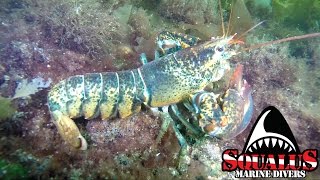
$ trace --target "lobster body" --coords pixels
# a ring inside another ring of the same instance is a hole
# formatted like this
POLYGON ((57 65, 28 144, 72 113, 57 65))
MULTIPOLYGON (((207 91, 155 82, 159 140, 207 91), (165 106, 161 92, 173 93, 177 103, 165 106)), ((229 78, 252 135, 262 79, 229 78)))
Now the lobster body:
POLYGON ((116 116, 123 118, 139 111, 142 103, 152 107, 158 107, 172 104, 180 102, 189 96, 201 90, 211 82, 219 80, 224 74, 226 70, 230 68, 228 59, 234 55, 232 50, 227 50, 228 44, 232 37, 217 39, 209 41, 199 45, 190 47, 162 57, 144 65, 137 69, 115 72, 94 73, 72 76, 67 79, 61 81, 52 88, 48 95, 48 99, 49 109, 53 119, 60 133, 65 140, 77 148, 86 149, 86 141, 81 135, 77 127, 71 118, 74 118, 83 116, 87 119, 91 119, 100 115, 102 119, 107 119, 116 116))
POLYGON ((226 59, 218 58, 220 60, 214 60, 215 52, 215 47, 208 48, 208 43, 184 49, 168 55, 158 60, 153 61, 137 69, 141 71, 142 77, 145 83, 148 96, 146 98, 146 104, 151 107, 158 107, 173 104, 179 102, 187 97, 191 94, 201 90, 211 82, 219 80, 224 74, 225 70, 229 69, 229 65, 226 59))

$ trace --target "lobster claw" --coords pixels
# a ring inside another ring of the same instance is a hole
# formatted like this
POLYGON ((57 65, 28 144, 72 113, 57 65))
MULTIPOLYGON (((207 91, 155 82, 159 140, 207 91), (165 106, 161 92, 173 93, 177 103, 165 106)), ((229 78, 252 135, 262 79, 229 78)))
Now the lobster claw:
POLYGON ((196 106, 200 116, 199 125, 205 133, 212 137, 225 138, 232 138, 239 134, 246 128, 250 121, 252 116, 253 108, 253 102, 251 94, 251 89, 249 85, 246 81, 242 79, 242 74, 243 68, 240 64, 236 69, 230 81, 229 88, 222 95, 217 95, 211 92, 201 92, 196 96, 199 96, 194 104, 196 106))

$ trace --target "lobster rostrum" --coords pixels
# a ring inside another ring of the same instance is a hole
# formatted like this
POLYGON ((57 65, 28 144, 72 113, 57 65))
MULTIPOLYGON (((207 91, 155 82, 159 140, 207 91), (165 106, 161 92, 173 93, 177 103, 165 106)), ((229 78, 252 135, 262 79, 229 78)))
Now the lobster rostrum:
POLYGON ((197 45, 185 46, 181 49, 169 54, 164 53, 163 56, 136 69, 116 72, 91 73, 73 76, 61 81, 52 88, 48 95, 48 103, 50 112, 54 123, 63 139, 74 147, 84 150, 87 148, 87 142, 80 133, 78 128, 72 119, 83 116, 86 119, 90 119, 100 116, 104 120, 114 117, 118 117, 123 118, 139 111, 142 104, 151 107, 160 107, 174 104, 185 101, 192 95, 199 93, 210 83, 217 81, 223 77, 226 71, 230 69, 229 60, 231 57, 237 54, 233 39, 234 36, 215 38, 197 45))

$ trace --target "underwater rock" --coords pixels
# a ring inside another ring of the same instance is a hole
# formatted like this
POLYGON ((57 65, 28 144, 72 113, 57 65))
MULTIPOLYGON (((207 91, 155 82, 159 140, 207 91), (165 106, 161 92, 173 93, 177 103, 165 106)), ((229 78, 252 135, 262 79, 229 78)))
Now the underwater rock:
POLYGON ((25 63, 29 61, 29 62, 33 60, 40 62, 44 62, 49 60, 51 58, 47 51, 44 50, 39 44, 35 42, 21 41, 12 41, 9 47, 7 47, 8 51, 7 53, 10 52, 12 53, 8 55, 13 58, 17 58, 17 61, 23 61, 19 63, 25 63))
POLYGON ((146 39, 149 39, 152 32, 152 30, 151 25, 149 20, 148 15, 144 9, 140 8, 136 9, 134 9, 131 13, 128 23, 133 29, 137 36, 142 37, 146 39))
POLYGON ((5 76, 7 69, 6 71, 7 68, 3 65, 0 64, 0 87, 6 80, 10 80, 5 76))
POLYGON ((35 77, 37 78, 34 78, 30 81, 29 81, 26 79, 21 80, 21 82, 19 82, 17 88, 16 88, 14 96, 12 97, 13 99, 18 98, 25 98, 31 95, 32 94, 34 94, 39 91, 45 88, 48 88, 50 85, 52 81, 51 79, 45 80, 44 79, 40 77, 35 77))
POLYGON ((161 0, 158 6, 158 10, 159 14, 163 16, 171 19, 174 21, 180 21, 192 24, 200 24, 218 22, 220 19, 217 8, 218 6, 218 1, 212 0, 204 1, 190 0, 192 1, 180 0, 161 0))
POLYGON ((120 32, 118 23, 115 17, 110 13, 110 9, 104 9, 100 1, 81 1, 76 3, 72 1, 54 0, 52 1, 47 0, 43 1, 30 1, 28 10, 42 21, 44 34, 51 42, 55 42, 58 46, 82 53, 91 55, 92 57, 103 58, 106 53, 108 53, 112 45, 113 41, 117 41, 120 39, 115 39, 116 35, 120 32))
POLYGON ((84 55, 72 51, 66 50, 68 51, 63 52, 60 58, 58 59, 57 60, 62 67, 63 68, 67 70, 68 72, 72 72, 72 73, 76 72, 81 69, 85 67, 86 62, 90 61, 91 59, 84 55))
POLYGON ((50 161, 51 157, 50 156, 46 158, 40 159, 31 154, 28 153, 20 149, 19 149, 12 153, 12 156, 17 158, 19 163, 28 169, 28 175, 29 177, 36 176, 45 172, 48 168, 51 160, 50 161))
POLYGON ((102 120, 93 121, 89 121, 87 125, 87 132, 90 137, 92 142, 92 146, 101 148, 105 148, 109 149, 112 153, 123 152, 134 152, 144 150, 148 148, 154 144, 160 128, 160 119, 152 117, 144 113, 140 113, 124 119, 118 119, 102 121, 102 120))
POLYGON ((192 161, 190 166, 188 169, 189 178, 194 179, 201 177, 205 179, 217 179, 224 178, 228 179, 231 177, 232 173, 228 173, 221 171, 221 165, 222 161, 221 156, 223 151, 220 144, 215 140, 211 138, 203 138, 203 139, 196 142, 192 147, 192 154, 191 152, 192 161))

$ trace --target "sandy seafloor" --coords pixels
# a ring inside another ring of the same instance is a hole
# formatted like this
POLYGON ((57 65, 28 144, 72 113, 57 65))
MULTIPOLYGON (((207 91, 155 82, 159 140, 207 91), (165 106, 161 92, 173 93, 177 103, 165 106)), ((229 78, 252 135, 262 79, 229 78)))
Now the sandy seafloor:
MULTIPOLYGON (((89 144, 88 150, 80 151, 71 147, 62 140, 50 118, 47 103, 47 94, 51 87, 61 80, 73 75, 96 72, 119 71, 140 67, 139 55, 144 52, 151 61, 155 48, 156 35, 165 30, 183 33, 199 37, 204 40, 208 40, 212 37, 221 36, 221 18, 217 0, 204 1, 166 0, 108 0, 104 1, 58 0, 1 0, 0 5, 0 179, 210 179, 233 178, 233 173, 221 172, 221 153, 228 148, 242 149, 250 130, 261 111, 269 105, 277 107, 286 119, 295 137, 301 151, 305 149, 320 149, 320 37, 267 46, 242 53, 231 59, 233 68, 237 62, 244 65, 244 77, 252 87, 254 106, 253 116, 248 128, 233 139, 211 139, 191 145, 192 153, 189 165, 186 172, 179 174, 176 170, 179 145, 171 127, 158 145, 156 142, 162 120, 147 109, 124 119, 114 119, 110 121, 102 121, 98 118, 91 120, 80 118, 75 121, 89 144)), ((240 34, 259 22, 266 20, 263 24, 245 35, 243 40, 246 46, 297 35, 320 32, 320 5, 318 0, 300 1, 281 1, 275 0, 234 2, 222 0, 222 13, 226 24, 231 23, 229 34, 237 32, 240 34), (232 8, 231 21, 227 21, 232 8), (229 5, 236 4, 234 9, 229 5)), ((320 169, 306 174, 309 179, 320 177, 320 169)))

